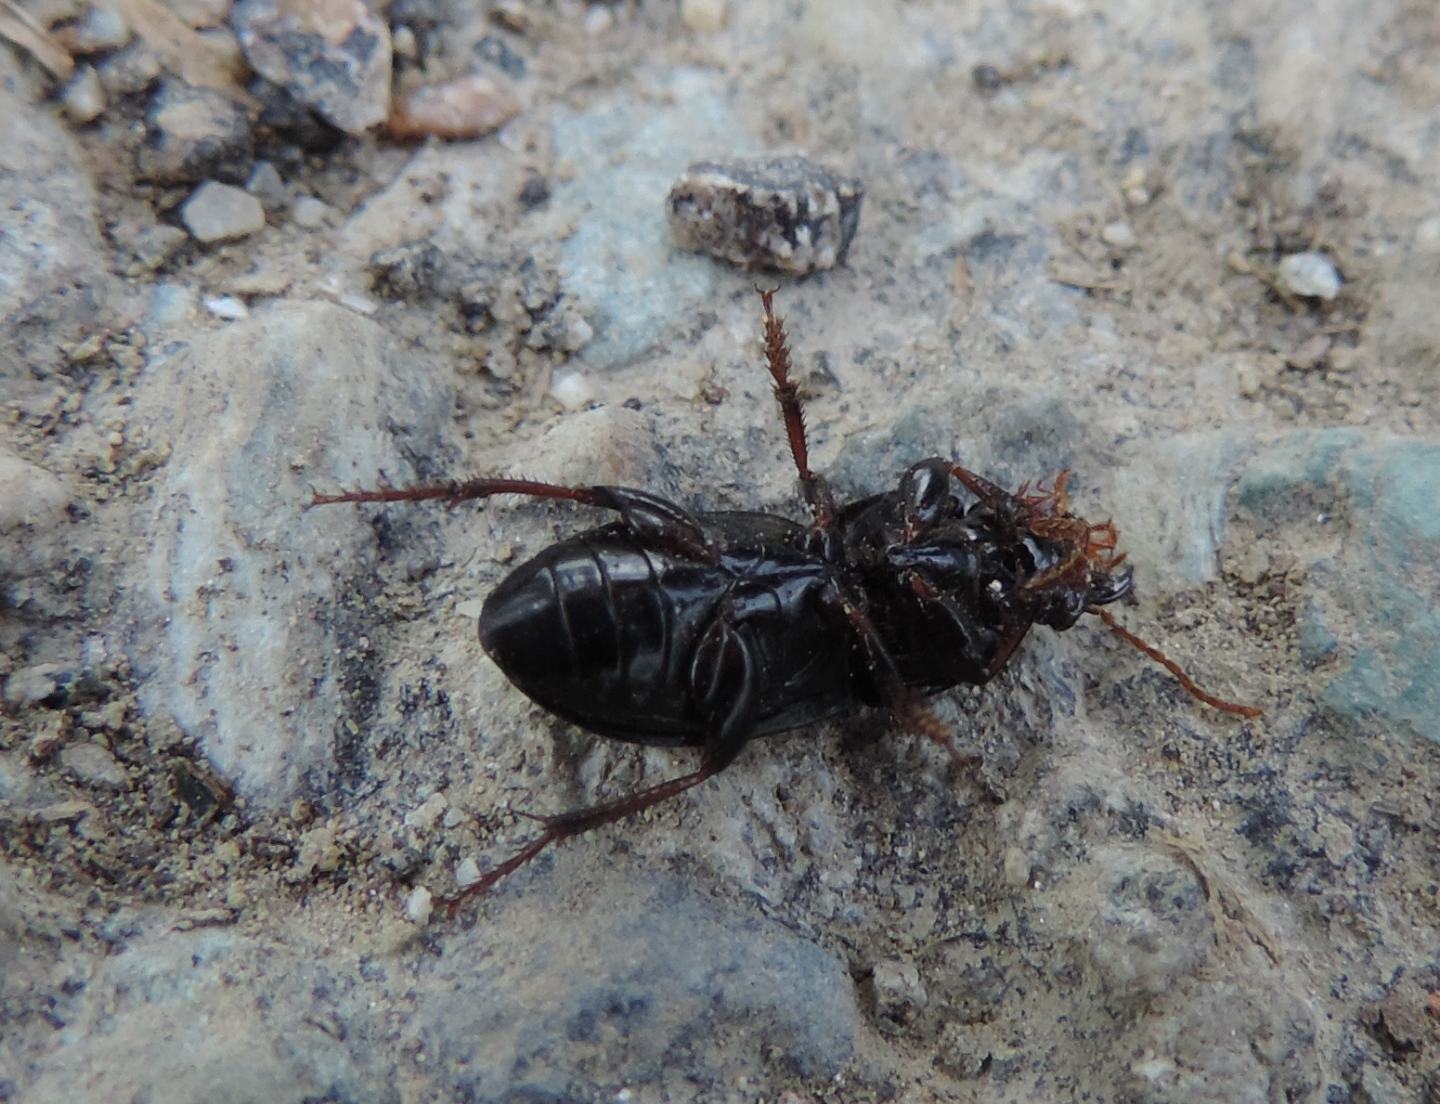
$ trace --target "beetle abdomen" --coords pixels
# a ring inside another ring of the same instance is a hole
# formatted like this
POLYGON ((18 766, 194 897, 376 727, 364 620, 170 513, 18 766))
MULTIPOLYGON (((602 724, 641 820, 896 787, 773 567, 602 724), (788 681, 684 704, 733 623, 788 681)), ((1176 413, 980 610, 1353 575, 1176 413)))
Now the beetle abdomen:
POLYGON ((645 743, 678 744, 698 742, 703 730, 690 705, 688 667, 699 629, 727 587, 728 573, 708 565, 679 563, 664 553, 645 549, 618 525, 579 535, 549 548, 515 570, 487 598, 480 617, 480 642, 510 680, 539 705, 594 732, 645 743))

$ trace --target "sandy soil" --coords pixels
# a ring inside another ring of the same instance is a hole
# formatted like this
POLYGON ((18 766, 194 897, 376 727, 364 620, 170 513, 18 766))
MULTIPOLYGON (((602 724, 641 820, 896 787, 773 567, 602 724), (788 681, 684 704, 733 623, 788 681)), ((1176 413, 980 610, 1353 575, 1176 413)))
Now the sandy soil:
MULTIPOLYGON (((0 677, 0 1100, 849 1100, 1408 1101, 1440 1094, 1440 898, 1435 799, 1440 742, 1438 318, 1440 22, 1426 3, 948 3, 730 0, 715 31, 698 4, 420 3, 389 7, 401 86, 479 71, 515 96, 515 117, 486 138, 421 144, 279 124, 263 81, 225 91, 244 120, 208 114, 204 172, 255 184, 268 224, 238 241, 204 246, 179 228, 198 179, 163 160, 184 127, 155 122, 157 84, 99 68, 117 89, 93 123, 68 120, 45 73, 18 50, 0 49, 0 677), (865 184, 860 228, 844 267, 778 283, 806 398, 815 461, 846 497, 888 488, 913 459, 951 452, 1008 486, 1070 467, 1077 510, 1116 521, 1138 574, 1137 601, 1119 615, 1217 692, 1264 706, 1258 722, 1217 715, 1095 623, 1033 636, 998 680, 936 700, 977 772, 870 714, 755 743, 724 775, 630 824, 585 837, 532 864, 454 920, 405 917, 535 834, 523 816, 605 799, 691 769, 692 756, 590 738, 531 705, 482 654, 474 626, 484 595, 520 561, 593 518, 563 505, 305 507, 313 492, 488 472, 646 487, 701 508, 802 512, 759 352, 755 275, 670 246, 665 191, 692 160, 802 151, 865 184), (1314 250, 1344 278, 1329 301, 1286 291, 1282 259, 1314 250)), ((181 12, 232 48, 223 3, 181 12)))

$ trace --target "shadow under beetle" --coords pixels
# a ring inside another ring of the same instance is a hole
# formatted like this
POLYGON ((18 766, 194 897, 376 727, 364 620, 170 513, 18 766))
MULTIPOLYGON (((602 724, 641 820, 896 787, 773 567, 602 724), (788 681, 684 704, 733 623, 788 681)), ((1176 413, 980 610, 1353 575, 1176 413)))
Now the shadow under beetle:
POLYGON ((484 892, 549 846, 667 800, 726 768, 751 738, 812 724, 860 705, 886 708, 965 763, 923 698, 959 684, 984 684, 1002 670, 1029 629, 1038 623, 1063 632, 1088 612, 1173 673, 1190 693, 1215 708, 1252 718, 1261 711, 1206 694, 1171 660, 1124 629, 1102 607, 1129 595, 1133 580, 1112 522, 1093 524, 1069 512, 1065 471, 1048 485, 1011 493, 950 460, 930 457, 907 468, 895 489, 841 504, 809 465, 805 426, 782 319, 773 312, 772 292, 762 292, 765 353, 810 519, 807 525, 759 512, 694 513, 645 491, 613 486, 566 487, 521 479, 496 478, 315 496, 313 503, 443 500, 450 504, 502 494, 568 500, 617 512, 621 520, 553 544, 511 573, 486 599, 479 620, 479 641, 511 681, 541 707, 579 726, 607 737, 653 746, 699 746, 699 769, 619 799, 538 820, 544 827, 538 838, 448 900, 449 907, 484 892))

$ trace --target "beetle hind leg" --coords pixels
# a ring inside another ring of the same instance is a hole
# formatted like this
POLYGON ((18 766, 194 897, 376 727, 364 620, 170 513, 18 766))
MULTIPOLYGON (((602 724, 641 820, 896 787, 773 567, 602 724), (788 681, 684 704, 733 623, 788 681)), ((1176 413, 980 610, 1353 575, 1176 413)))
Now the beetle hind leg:
POLYGON ((753 733, 759 697, 758 670, 745 632, 731 611, 723 613, 696 653, 691 673, 692 693, 710 724, 699 769, 611 801, 554 815, 520 814, 543 824, 542 834, 477 880, 440 902, 451 917, 463 903, 483 894, 542 853, 549 846, 627 818, 670 799, 707 780, 729 765, 753 733))
POLYGON ((439 903, 451 917, 467 901, 484 894, 506 877, 529 863, 550 846, 611 823, 619 821, 667 800, 704 781, 720 770, 721 766, 706 762, 697 770, 618 799, 584 808, 551 815, 519 814, 544 825, 543 833, 519 851, 439 903))

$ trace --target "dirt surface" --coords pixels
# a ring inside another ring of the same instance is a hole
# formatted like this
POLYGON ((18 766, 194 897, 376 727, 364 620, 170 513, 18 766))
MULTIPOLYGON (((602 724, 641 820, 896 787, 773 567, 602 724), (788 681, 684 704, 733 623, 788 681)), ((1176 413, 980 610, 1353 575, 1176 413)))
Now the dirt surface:
MULTIPOLYGON (((316 68, 286 94, 247 71, 226 3, 175 5, 226 63, 182 82, 152 34, 94 47, 94 16, 57 2, 33 10, 95 72, 107 98, 94 118, 21 50, 0 48, 0 956, 0 1100, 1033 1100, 1398 1102, 1440 1094, 1440 871, 1435 798, 1440 751, 1440 481, 1438 20, 1426 3, 1156 3, 397 3, 353 20, 392 39, 394 93, 467 75, 492 134, 416 144, 348 123, 374 84, 338 100, 315 80, 384 81, 384 67, 316 68), (1210 711, 1091 618, 1064 636, 1037 630, 997 680, 936 699, 976 772, 871 714, 756 742, 720 777, 635 820, 557 848, 451 919, 424 907, 534 837, 533 814, 604 800, 692 769, 693 756, 602 741, 544 714, 507 683, 477 643, 479 603, 523 559, 596 518, 567 504, 305 506, 314 492, 487 473, 646 487, 699 508, 803 512, 760 353, 756 280, 778 285, 807 405, 814 462, 847 498, 889 487, 914 459, 948 453, 1009 487, 1070 467, 1076 510, 1118 524, 1139 597, 1118 615, 1215 691, 1265 708, 1253 722, 1210 711), (867 192, 845 265, 799 279, 749 272, 671 246, 664 197, 692 161, 800 152, 860 181, 867 192), (220 219, 265 226, 204 244, 184 205, 206 180, 230 187, 220 219), (1341 282, 1328 300, 1287 284, 1285 257, 1314 253, 1341 282)), ((249 3, 244 35, 264 37, 272 8, 249 3)))

